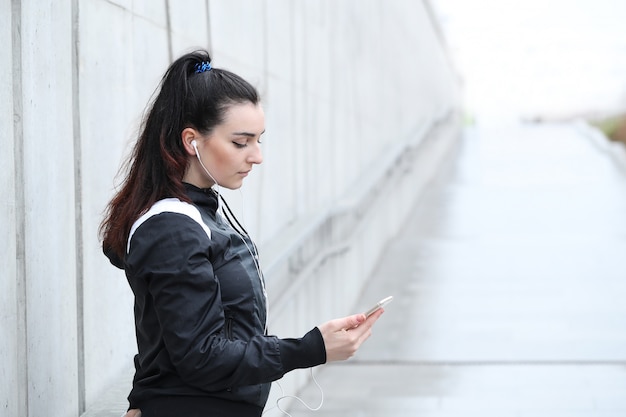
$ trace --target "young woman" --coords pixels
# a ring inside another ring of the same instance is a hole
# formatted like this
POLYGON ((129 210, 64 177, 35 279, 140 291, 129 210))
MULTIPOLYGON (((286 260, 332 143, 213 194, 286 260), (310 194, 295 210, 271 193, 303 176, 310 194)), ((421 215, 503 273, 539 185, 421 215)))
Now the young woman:
POLYGON ((135 321, 138 346, 129 415, 140 414, 144 417, 184 417, 260 416, 268 396, 271 382, 292 370, 350 358, 369 335, 382 310, 368 317, 359 314, 330 321, 312 329, 300 339, 283 339, 266 334, 267 304, 264 281, 255 244, 220 200, 219 187, 237 190, 254 166, 262 162, 260 139, 264 131, 264 116, 257 91, 243 79, 228 71, 211 67, 211 58, 205 50, 183 55, 172 64, 163 77, 159 92, 146 114, 141 133, 130 158, 124 183, 109 204, 101 228, 104 252, 114 265, 124 270, 135 297, 135 321))

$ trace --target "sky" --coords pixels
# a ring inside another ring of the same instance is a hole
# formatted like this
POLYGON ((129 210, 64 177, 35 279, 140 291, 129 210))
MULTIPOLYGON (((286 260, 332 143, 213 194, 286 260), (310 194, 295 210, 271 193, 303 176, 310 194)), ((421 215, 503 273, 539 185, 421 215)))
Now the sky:
POLYGON ((594 115, 602 116, 626 112, 626 0, 432 0, 446 38, 449 50, 464 82, 466 109, 477 117, 487 118, 558 119, 594 115))

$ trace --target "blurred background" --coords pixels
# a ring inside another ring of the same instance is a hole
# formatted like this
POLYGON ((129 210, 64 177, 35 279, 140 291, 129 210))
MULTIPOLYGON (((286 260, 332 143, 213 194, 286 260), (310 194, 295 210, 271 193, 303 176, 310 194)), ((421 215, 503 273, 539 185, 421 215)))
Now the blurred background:
MULTIPOLYGON (((294 1, 290 0, 73 0, 68 2, 7 0, 0 3, 0 123, 0 193, 0 253, 4 255, 0 284, 0 417, 119 417, 132 383, 134 353, 133 298, 122 272, 110 266, 102 254, 97 230, 104 208, 122 179, 118 170, 136 137, 144 108, 168 65, 181 54, 200 47, 211 51, 214 65, 240 73, 260 90, 266 115, 265 161, 239 192, 224 192, 258 245, 270 297, 270 331, 282 337, 298 337, 325 320, 363 310, 386 295, 395 295, 371 338, 351 361, 315 368, 326 399, 321 410, 314 413, 274 386, 266 415, 282 415, 277 405, 294 416, 495 416, 499 417, 626 416, 626 193, 626 121, 626 3, 618 0, 341 0, 294 1)), ((313 407, 320 403, 320 392, 307 371, 295 371, 280 381, 286 394, 296 394, 313 407)))
POLYGON ((433 2, 452 57, 464 81, 464 100, 468 117, 477 121, 517 120, 534 121, 555 121, 581 118, 601 123, 605 127, 624 115, 626 107, 626 32, 622 19, 626 16, 626 4, 617 0, 577 1, 552 0, 548 1, 482 0, 467 2, 460 0, 438 0, 433 2))

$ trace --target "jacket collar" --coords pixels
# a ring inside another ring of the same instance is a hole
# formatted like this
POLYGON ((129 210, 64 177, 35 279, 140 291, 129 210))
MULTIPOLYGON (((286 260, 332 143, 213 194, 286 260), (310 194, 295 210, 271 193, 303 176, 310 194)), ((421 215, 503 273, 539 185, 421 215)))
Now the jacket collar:
POLYGON ((215 214, 218 208, 218 197, 216 192, 211 188, 200 188, 188 183, 184 183, 187 193, 187 194, 192 201, 194 205, 202 208, 210 213, 215 214))

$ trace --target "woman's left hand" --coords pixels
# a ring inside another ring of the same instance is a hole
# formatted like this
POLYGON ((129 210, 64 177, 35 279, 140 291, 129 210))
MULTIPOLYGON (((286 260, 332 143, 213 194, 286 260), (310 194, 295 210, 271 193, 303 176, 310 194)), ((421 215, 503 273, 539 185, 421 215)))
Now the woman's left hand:
POLYGON ((353 356, 361 345, 371 334, 371 329, 374 324, 383 313, 382 308, 366 318, 365 314, 359 314, 333 320, 318 326, 324 342, 326 350, 327 362, 345 360, 353 356))

